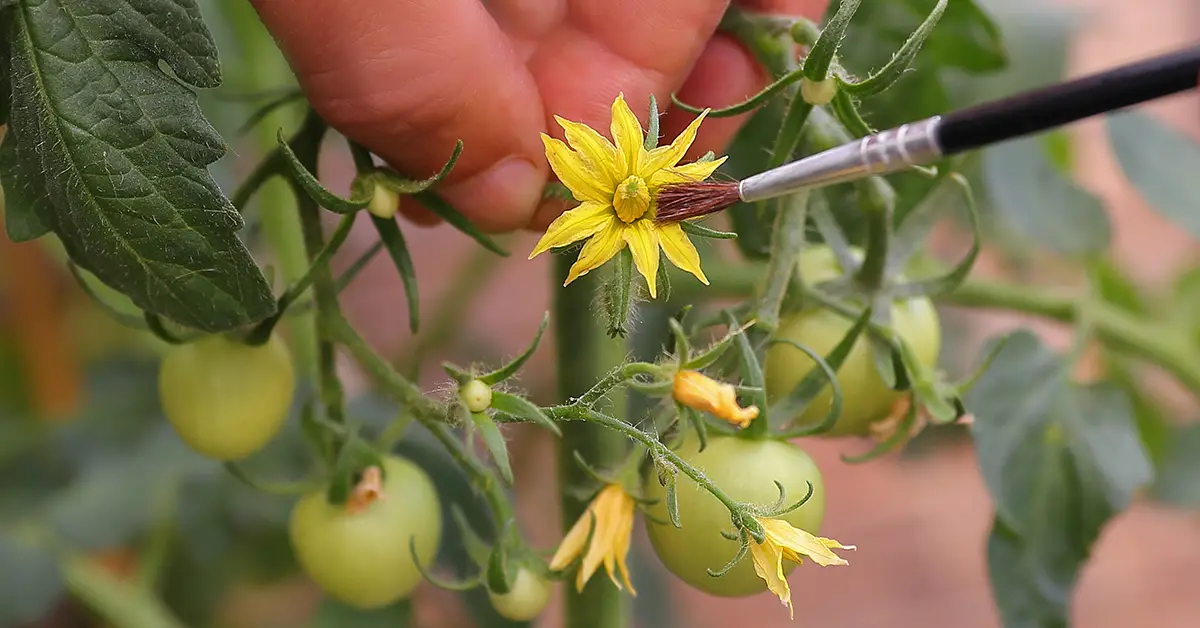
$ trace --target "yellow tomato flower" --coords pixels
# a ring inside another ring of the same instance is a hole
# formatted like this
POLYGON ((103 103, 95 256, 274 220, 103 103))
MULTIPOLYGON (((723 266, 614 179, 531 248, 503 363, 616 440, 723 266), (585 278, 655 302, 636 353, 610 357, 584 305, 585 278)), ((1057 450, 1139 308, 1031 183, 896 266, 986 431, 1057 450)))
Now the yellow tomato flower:
POLYGON ((795 527, 783 520, 768 518, 757 518, 765 533, 764 542, 760 544, 751 539, 749 543, 753 565, 758 576, 766 582, 769 590, 777 595, 783 604, 788 606, 790 615, 794 619, 794 610, 791 599, 790 590, 781 562, 786 559, 800 564, 805 556, 821 566, 848 565, 848 561, 836 555, 831 549, 855 550, 856 546, 845 546, 834 540, 815 536, 795 527))
POLYGON ((582 591, 586 583, 603 562, 610 578, 619 590, 623 585, 617 578, 617 569, 632 595, 637 595, 630 581, 625 558, 630 548, 635 508, 635 501, 620 484, 610 484, 600 491, 564 538, 552 559, 548 568, 555 571, 562 570, 583 552, 594 523, 594 531, 576 578, 577 590, 582 591))
POLYGON ((670 262, 708 284, 697 251, 678 223, 658 224, 654 222, 656 191, 666 184, 706 180, 725 160, 725 156, 712 161, 678 165, 694 139, 707 110, 698 117, 669 145, 647 151, 641 126, 621 94, 612 105, 611 142, 586 125, 554 117, 565 132, 567 143, 542 134, 548 161, 555 174, 581 204, 563 214, 551 224, 530 255, 529 260, 548 250, 588 239, 563 285, 603 265, 628 245, 638 272, 645 277, 652 298, 656 296, 656 281, 661 248, 670 262))
POLYGON ((697 371, 691 370, 681 370, 675 376, 673 382, 673 396, 675 400, 684 405, 713 415, 741 428, 747 427, 759 414, 759 408, 753 405, 745 408, 739 406, 736 399, 736 390, 731 384, 718 382, 697 371))

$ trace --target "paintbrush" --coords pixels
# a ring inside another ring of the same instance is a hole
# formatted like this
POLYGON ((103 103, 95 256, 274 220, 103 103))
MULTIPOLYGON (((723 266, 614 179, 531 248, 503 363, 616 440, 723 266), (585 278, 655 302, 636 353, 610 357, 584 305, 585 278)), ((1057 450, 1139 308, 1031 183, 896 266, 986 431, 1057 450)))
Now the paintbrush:
POLYGON ((675 222, 717 213, 739 202, 754 202, 783 196, 797 191, 851 181, 869 176, 887 174, 934 162, 948 156, 1063 126, 1092 116, 1107 113, 1195 88, 1200 82, 1200 45, 1187 49, 940 116, 935 116, 882 131, 738 181, 685 182, 662 187, 656 195, 656 222, 675 222))

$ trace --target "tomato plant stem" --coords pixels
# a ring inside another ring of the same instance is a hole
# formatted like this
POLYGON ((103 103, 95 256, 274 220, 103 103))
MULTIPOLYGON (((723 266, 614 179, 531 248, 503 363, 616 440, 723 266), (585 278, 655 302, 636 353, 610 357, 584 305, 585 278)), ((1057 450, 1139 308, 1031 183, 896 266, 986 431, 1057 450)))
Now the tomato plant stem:
MULTIPOLYGON (((562 400, 583 397, 598 399, 606 394, 615 408, 624 408, 625 395, 612 393, 618 381, 613 381, 609 371, 623 360, 624 345, 607 337, 595 314, 593 306, 602 270, 581 277, 568 286, 560 288, 573 261, 569 256, 556 256, 554 274, 556 353, 559 395, 562 400), (609 381, 613 386, 600 386, 609 381)), ((559 484, 564 525, 568 529, 584 512, 588 504, 566 489, 589 482, 589 478, 573 459, 576 451, 590 464, 600 468, 619 465, 624 458, 625 442, 621 435, 597 425, 575 423, 563 425, 559 453, 559 484)), ((622 594, 607 578, 593 577, 580 593, 573 587, 566 587, 566 628, 623 628, 629 625, 629 607, 622 594)))
POLYGON ((797 257, 804 245, 808 202, 810 195, 807 190, 787 197, 780 202, 771 241, 771 254, 769 259, 765 281, 758 304, 756 317, 758 324, 767 330, 773 330, 778 327, 780 312, 787 290, 793 275, 797 257))

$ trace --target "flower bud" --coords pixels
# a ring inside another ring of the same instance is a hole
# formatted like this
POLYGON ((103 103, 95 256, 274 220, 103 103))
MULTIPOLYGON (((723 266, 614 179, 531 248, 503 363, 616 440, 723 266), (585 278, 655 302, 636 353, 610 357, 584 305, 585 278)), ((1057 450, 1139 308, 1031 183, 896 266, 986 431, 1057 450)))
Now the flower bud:
POLYGON ((757 406, 739 407, 736 398, 736 390, 731 384, 718 382, 697 371, 689 370, 681 370, 675 376, 673 386, 673 396, 676 401, 684 405, 710 414, 739 427, 746 428, 759 413, 757 406))
POLYGON ((384 219, 392 219, 398 211, 400 199, 397 192, 377 181, 374 184, 374 188, 372 196, 367 208, 368 212, 377 217, 384 219))
POLYGON ((821 106, 829 104, 833 99, 837 92, 837 84, 833 78, 828 78, 817 83, 806 78, 802 78, 800 82, 800 89, 801 95, 804 101, 814 106, 821 106))
POLYGON ((485 383, 477 379, 473 379, 460 387, 459 392, 460 399, 471 413, 482 413, 491 406, 493 393, 492 389, 485 383))

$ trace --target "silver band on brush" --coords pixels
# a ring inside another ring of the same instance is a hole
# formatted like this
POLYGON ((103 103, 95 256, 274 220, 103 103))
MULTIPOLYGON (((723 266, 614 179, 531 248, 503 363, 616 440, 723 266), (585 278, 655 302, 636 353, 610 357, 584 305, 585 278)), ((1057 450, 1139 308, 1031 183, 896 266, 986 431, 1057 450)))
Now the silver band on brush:
POLYGON ((829 185, 858 179, 867 176, 893 173, 910 167, 935 161, 943 155, 936 138, 941 116, 929 118, 877 133, 753 176, 742 180, 739 185, 739 195, 745 203, 782 196, 809 187, 829 185))

